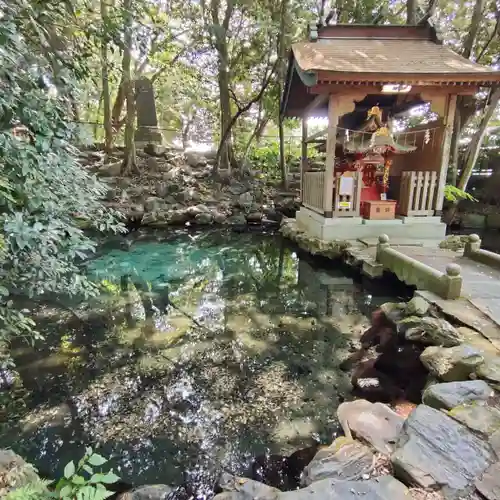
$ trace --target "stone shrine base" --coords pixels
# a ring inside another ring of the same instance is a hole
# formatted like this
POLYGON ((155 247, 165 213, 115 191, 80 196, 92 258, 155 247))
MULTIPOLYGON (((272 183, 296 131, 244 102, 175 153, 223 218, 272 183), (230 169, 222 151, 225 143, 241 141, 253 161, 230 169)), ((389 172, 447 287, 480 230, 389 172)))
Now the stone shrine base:
POLYGON ((324 241, 343 240, 357 240, 361 238, 376 238, 381 234, 385 234, 392 238, 400 239, 404 238, 411 239, 439 241, 445 239, 446 225, 437 217, 407 217, 401 216, 392 220, 367 220, 360 217, 338 218, 327 218, 302 206, 296 215, 297 228, 305 232, 310 236, 324 241))

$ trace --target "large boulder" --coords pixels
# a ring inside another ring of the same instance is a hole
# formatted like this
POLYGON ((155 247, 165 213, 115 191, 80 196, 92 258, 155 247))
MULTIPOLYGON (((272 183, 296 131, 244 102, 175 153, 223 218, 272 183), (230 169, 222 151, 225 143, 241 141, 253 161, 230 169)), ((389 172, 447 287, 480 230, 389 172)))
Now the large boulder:
POLYGON ((458 406, 450 410, 448 414, 454 419, 463 424, 475 432, 487 438, 494 434, 495 432, 500 431, 500 411, 496 408, 488 406, 476 405, 466 405, 458 406))
POLYGON ((334 479, 353 480, 357 480, 370 473, 373 465, 373 453, 369 447, 357 441, 354 441, 344 437, 340 437, 335 440, 331 446, 321 449, 305 469, 302 475, 302 481, 303 485, 307 486, 316 481, 328 478, 334 479))
POLYGON ((399 331, 404 332, 406 340, 421 343, 427 345, 433 345, 447 347, 451 347, 458 346, 463 340, 458 331, 449 322, 442 318, 411 316, 398 322, 397 324, 399 331))
POLYGON ((388 320, 396 325, 400 321, 405 317, 407 308, 407 304, 403 302, 399 303, 389 302, 382 304, 380 308, 388 320))
POLYGON ((494 392, 488 384, 481 380, 470 380, 466 381, 462 381, 434 384, 427 387, 423 394, 423 403, 436 409, 444 409, 448 410, 459 405, 465 405, 473 403, 477 401, 485 401, 493 396, 494 392))
POLYGON ((337 415, 347 437, 350 433, 359 439, 368 443, 381 453, 388 454, 393 451, 395 443, 405 420, 385 404, 377 403, 371 403, 365 400, 357 400, 350 402, 345 402, 338 406, 337 415))
POLYGON ((120 500, 168 500, 171 493, 172 493, 173 489, 169 486, 161 484, 155 485, 147 485, 139 487, 129 492, 121 494, 118 498, 120 500))
POLYGON ((353 481, 330 479, 326 479, 315 482, 306 488, 283 493, 278 496, 279 500, 389 500, 409 500, 409 490, 402 483, 390 476, 383 476, 378 478, 366 481, 353 481))
POLYGON ((493 451, 488 443, 475 435, 466 428, 443 413, 425 405, 419 405, 406 420, 396 445, 396 449, 391 458, 395 474, 400 479, 423 488, 428 488, 441 491, 447 499, 454 499, 469 493, 473 483, 496 458, 493 451))
POLYGON ((205 167, 207 164, 207 160, 205 156, 199 153, 195 152, 186 152, 185 155, 186 162, 189 166, 193 168, 200 167, 205 167))
POLYGON ((432 375, 446 382, 468 380, 471 373, 475 372, 476 368, 484 362, 484 358, 481 352, 473 346, 467 344, 463 344, 458 346, 448 348, 436 346, 428 346, 420 356, 420 360, 432 375))

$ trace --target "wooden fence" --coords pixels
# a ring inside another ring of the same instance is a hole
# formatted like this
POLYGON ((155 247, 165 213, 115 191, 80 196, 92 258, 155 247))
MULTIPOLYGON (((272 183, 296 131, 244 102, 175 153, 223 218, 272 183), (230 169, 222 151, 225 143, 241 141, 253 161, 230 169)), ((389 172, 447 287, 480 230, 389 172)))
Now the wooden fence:
POLYGON ((304 172, 302 182, 302 205, 316 212, 323 214, 324 210, 323 206, 324 194, 324 185, 325 171, 317 171, 315 172, 304 172))
POLYGON ((407 171, 402 173, 399 206, 399 214, 409 216, 430 216, 434 215, 434 202, 437 186, 437 172, 423 172, 407 171))

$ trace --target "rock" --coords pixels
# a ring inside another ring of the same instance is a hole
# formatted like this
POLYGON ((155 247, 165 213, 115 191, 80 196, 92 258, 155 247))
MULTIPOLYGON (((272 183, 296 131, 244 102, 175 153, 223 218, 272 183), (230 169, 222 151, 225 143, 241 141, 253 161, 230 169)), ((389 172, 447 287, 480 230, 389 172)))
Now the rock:
POLYGON ((7 492, 25 485, 39 480, 39 477, 35 468, 21 457, 12 451, 12 450, 0 449, 0 497, 3 497, 7 492))
POLYGON ((190 219, 190 215, 184 210, 170 210, 172 211, 168 211, 165 215, 165 219, 168 223, 175 224, 182 224, 186 222, 190 219))
POLYGON ((246 217, 246 221, 250 224, 259 224, 262 222, 263 214, 260 212, 251 212, 253 213, 249 213, 246 217))
POLYGON ((439 244, 439 247, 443 249, 447 249, 451 250, 456 251, 463 249, 468 240, 468 235, 449 235, 446 239, 439 244))
POLYGON ((157 485, 148 485, 137 488, 129 492, 124 493, 119 496, 117 500, 167 500, 174 489, 166 485, 159 484, 157 485))
POLYGON ((464 344, 457 346, 448 348, 436 346, 430 346, 426 348, 419 358, 431 374, 446 382, 469 380, 469 375, 475 371, 477 367, 484 362, 484 358, 479 350, 468 344, 464 344))
POLYGON ((405 338, 410 341, 417 342, 428 345, 434 345, 446 347, 453 347, 459 345, 463 340, 457 330, 447 321, 441 318, 427 317, 410 316, 398 322, 397 325, 399 330, 405 333, 405 338))
POLYGON ((169 187, 167 183, 163 182, 156 184, 156 193, 159 198, 165 198, 169 193, 169 187))
POLYGON ((358 400, 350 402, 344 402, 338 407, 337 416, 344 430, 345 435, 349 438, 349 430, 358 438, 370 444, 378 451, 385 454, 393 452, 394 445, 404 423, 404 419, 383 403, 371 403, 365 400, 358 400))
POLYGON ((340 437, 335 440, 331 446, 321 449, 302 473, 302 485, 307 486, 316 481, 328 478, 334 479, 353 480, 361 479, 365 474, 369 474, 372 468, 373 462, 373 454, 370 448, 360 442, 354 441, 344 437, 340 437))
POLYGON ((405 481, 423 488, 428 488, 441 491, 447 499, 454 499, 466 494, 472 483, 496 458, 488 443, 476 436, 466 428, 440 411, 424 405, 419 405, 406 420, 396 445, 396 449, 390 458, 394 468, 395 476, 405 481))
POLYGON ((237 226, 246 225, 246 219, 244 215, 240 214, 238 215, 234 215, 227 219, 227 221, 229 224, 237 226))
POLYGON ((500 497, 500 462, 496 462, 489 467, 484 473, 480 479, 476 481, 475 485, 477 490, 488 500, 498 500, 500 497))
POLYGON ((104 177, 115 177, 119 176, 121 172, 122 162, 123 161, 119 161, 111 163, 101 166, 98 171, 98 175, 104 177))
POLYGON ((500 431, 496 431, 490 436, 489 441, 490 444, 492 448, 498 457, 500 458, 500 431))
POLYGON ((160 157, 164 155, 166 151, 165 147, 159 144, 148 143, 144 148, 144 152, 149 155, 155 157, 160 157))
POLYGON ((223 473, 219 481, 220 488, 226 493, 236 493, 237 495, 222 497, 237 500, 276 500, 281 491, 277 489, 256 481, 249 479, 237 477, 227 473, 223 473))
POLYGON ((306 488, 283 493, 279 496, 279 500, 384 500, 408 500, 409 496, 409 491, 401 482, 390 476, 384 476, 367 481, 346 481, 331 479, 326 479, 315 482, 306 488))
POLYGON ((463 381, 433 384, 427 387, 423 394, 423 403, 436 409, 450 409, 456 406, 470 404, 476 401, 484 401, 493 396, 494 392, 487 383, 481 380, 469 380, 463 381))
POLYGON ((470 429, 480 434, 485 437, 488 437, 500 430, 500 410, 493 407, 476 405, 464 405, 455 407, 448 412, 448 415, 459 422, 465 425, 470 429))
POLYGON ((406 314, 407 307, 407 303, 396 303, 389 302, 382 304, 380 308, 388 320, 395 324, 404 318, 406 314))
POLYGON ((244 209, 249 210, 250 210, 254 202, 254 199, 252 194, 248 192, 244 192, 246 193, 241 194, 238 199, 238 206, 239 206, 244 209))
POLYGON ((476 371, 477 376, 485 380, 492 386, 496 389, 500 389, 500 357, 488 357, 483 364, 478 367, 476 371))
POLYGON ((194 152, 186 152, 185 155, 186 162, 189 166, 193 168, 200 167, 204 167, 207 165, 207 161, 205 157, 202 155, 198 153, 194 152))
POLYGON ((426 315, 429 309, 430 305, 426 300, 419 296, 415 296, 407 303, 406 308, 406 314, 410 316, 420 316, 422 317, 426 315))
POLYGON ((195 223, 201 225, 207 225, 212 224, 213 220, 213 215, 210 213, 200 213, 195 216, 195 223))
POLYGON ((227 218, 225 214, 221 212, 217 211, 213 211, 212 214, 214 223, 219 224, 223 224, 226 220, 227 218))
POLYGON ((153 157, 148 157, 146 162, 147 170, 150 172, 158 172, 159 168, 159 164, 157 158, 153 157))
POLYGON ((163 202, 164 201, 160 198, 156 197, 150 197, 145 200, 144 204, 144 208, 147 212, 151 212, 156 211, 162 206, 163 202))

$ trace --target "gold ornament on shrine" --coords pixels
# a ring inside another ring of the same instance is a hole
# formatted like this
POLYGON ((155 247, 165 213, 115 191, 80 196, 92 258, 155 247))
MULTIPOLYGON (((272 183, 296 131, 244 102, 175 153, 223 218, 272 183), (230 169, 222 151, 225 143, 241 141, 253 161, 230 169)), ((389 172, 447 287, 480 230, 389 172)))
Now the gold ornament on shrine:
POLYGON ((384 164, 384 168, 382 184, 383 186, 384 192, 387 190, 389 182, 389 175, 390 169, 392 165, 392 160, 390 159, 386 159, 384 164))
POLYGON ((382 111, 378 106, 374 106, 369 110, 368 111, 368 117, 373 116, 375 116, 379 118, 381 122, 382 118, 382 111))

